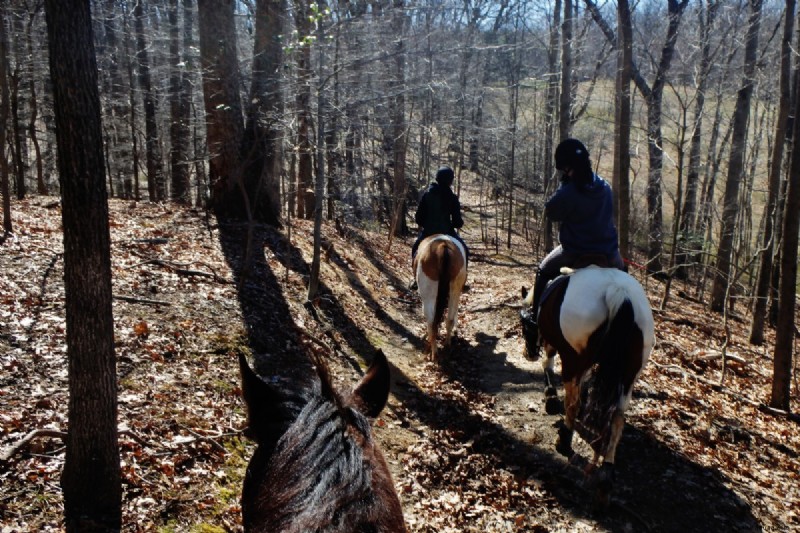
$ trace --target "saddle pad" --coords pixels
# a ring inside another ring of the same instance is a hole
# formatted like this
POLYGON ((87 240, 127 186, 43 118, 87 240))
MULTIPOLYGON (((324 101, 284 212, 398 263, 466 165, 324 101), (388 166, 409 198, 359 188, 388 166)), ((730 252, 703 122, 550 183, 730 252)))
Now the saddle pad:
MULTIPOLYGON (((549 282, 548 283, 545 288, 540 299, 539 307, 540 309, 546 300, 558 289, 562 287, 566 290, 566 284, 568 284, 569 279, 569 275, 562 274, 558 276, 549 282)), ((537 312, 538 315, 538 309, 537 312)))

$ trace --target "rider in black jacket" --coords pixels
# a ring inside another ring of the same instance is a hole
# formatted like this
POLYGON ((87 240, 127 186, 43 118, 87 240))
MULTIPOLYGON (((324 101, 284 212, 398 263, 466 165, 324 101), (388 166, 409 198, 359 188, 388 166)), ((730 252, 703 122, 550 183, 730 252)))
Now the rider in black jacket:
MULTIPOLYGON (((420 228, 418 236, 412 247, 412 260, 415 256, 421 241, 427 237, 436 234, 446 234, 455 238, 463 245, 467 262, 469 258, 469 252, 468 248, 456 230, 463 226, 459 199, 451 189, 455 177, 453 169, 448 166, 444 166, 438 169, 435 182, 431 184, 421 197, 417 211, 415 215, 415 220, 420 228)), ((416 281, 411 288, 415 289, 416 281)))

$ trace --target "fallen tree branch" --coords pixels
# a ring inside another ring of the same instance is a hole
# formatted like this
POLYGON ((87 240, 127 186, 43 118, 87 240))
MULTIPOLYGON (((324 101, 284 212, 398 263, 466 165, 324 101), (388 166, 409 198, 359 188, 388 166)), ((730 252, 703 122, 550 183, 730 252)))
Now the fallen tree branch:
POLYGON ((113 295, 114 299, 125 301, 133 303, 139 303, 151 305, 172 305, 171 302, 164 301, 160 300, 154 300, 135 297, 129 296, 113 295))
MULTIPOLYGON (((0 465, 6 462, 12 457, 17 454, 34 440, 38 438, 56 438, 65 441, 67 437, 67 432, 50 428, 38 428, 31 431, 18 441, 10 445, 0 453, 0 465)), ((154 448, 155 446, 145 440, 129 429, 120 429, 118 435, 128 437, 144 447, 154 448)))
POLYGON ((195 437, 190 440, 181 441, 181 444, 187 444, 198 441, 211 443, 210 444, 215 448, 227 455, 228 450, 214 439, 229 436, 229 434, 220 434, 212 436, 207 436, 197 432, 182 424, 177 425, 195 437))
POLYGON ((47 428, 39 428, 30 432, 17 442, 8 446, 5 450, 0 453, 0 465, 6 462, 12 457, 18 453, 32 441, 35 439, 42 437, 57 438, 61 439, 62 441, 66 439, 67 433, 59 430, 47 428))
POLYGON ((167 268, 179 275, 188 276, 204 277, 212 279, 219 283, 231 284, 232 282, 214 272, 207 272, 185 268, 191 263, 184 263, 180 264, 160 259, 149 259, 135 266, 151 264, 167 268))

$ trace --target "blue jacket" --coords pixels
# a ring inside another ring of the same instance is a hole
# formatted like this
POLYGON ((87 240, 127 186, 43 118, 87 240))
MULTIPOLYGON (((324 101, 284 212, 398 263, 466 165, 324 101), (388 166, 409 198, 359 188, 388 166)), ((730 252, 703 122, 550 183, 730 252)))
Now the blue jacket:
POLYGON ((607 182, 594 173, 592 181, 589 185, 577 185, 572 181, 564 182, 545 205, 545 213, 551 220, 560 222, 559 241, 565 251, 578 254, 601 253, 608 255, 616 253, 619 247, 617 231, 613 219, 613 199, 611 189, 607 182))
POLYGON ((434 182, 422 195, 415 216, 415 221, 423 230, 424 235, 428 236, 439 233, 455 235, 455 229, 463 227, 463 222, 458 198, 450 188, 441 186, 438 182, 434 182))

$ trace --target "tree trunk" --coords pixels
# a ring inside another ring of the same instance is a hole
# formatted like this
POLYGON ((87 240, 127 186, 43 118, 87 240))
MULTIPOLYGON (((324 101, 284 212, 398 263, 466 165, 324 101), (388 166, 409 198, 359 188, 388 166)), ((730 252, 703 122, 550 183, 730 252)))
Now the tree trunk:
POLYGON ((573 27, 573 0, 564 0, 563 4, 564 12, 564 18, 562 22, 561 43, 561 80, 559 114, 559 142, 569 137, 572 123, 571 118, 572 94, 572 49, 573 27))
POLYGON ((663 91, 674 54, 675 45, 682 16, 689 0, 668 0, 669 21, 665 43, 662 49, 656 75, 650 90, 642 92, 647 101, 648 113, 648 141, 649 167, 647 193, 649 228, 648 255, 648 271, 655 273, 662 271, 663 234, 662 191, 661 186, 663 163, 662 111, 663 91))
POLYGON ((307 300, 311 301, 317 296, 320 282, 320 271, 321 253, 324 189, 325 163, 324 150, 325 114, 327 106, 325 99, 325 93, 326 87, 322 84, 326 74, 326 47, 324 43, 324 24, 320 21, 317 26, 316 37, 319 44, 318 55, 317 112, 317 146, 315 181, 314 193, 315 197, 313 241, 313 256, 310 270, 307 300))
POLYGON ((618 59, 617 82, 616 116, 615 129, 617 135, 615 146, 614 173, 612 177, 612 184, 616 201, 616 217, 619 239, 620 251, 623 257, 630 257, 630 145, 631 123, 631 91, 633 52, 633 44, 631 15, 628 0, 618 0, 618 59))
POLYGON ((393 0, 392 25, 394 40, 394 48, 393 53, 394 61, 390 91, 392 102, 391 116, 393 137, 392 157, 393 179, 393 214, 392 227, 396 236, 401 236, 409 233, 405 223, 407 211, 406 196, 408 188, 406 173, 407 127, 405 116, 405 49, 404 40, 406 17, 404 10, 404 0, 393 0))
MULTIPOLYGON (((689 0, 668 0, 669 19, 665 43, 662 48, 660 57, 652 87, 648 85, 634 64, 631 63, 632 78, 647 103, 648 111, 648 143, 649 165, 647 196, 649 227, 648 252, 648 271, 657 272, 661 270, 662 236, 663 231, 662 220, 661 179, 663 155, 661 123, 663 92, 666 81, 666 75, 670 68, 682 16, 689 0)), ((586 5, 595 21, 601 29, 609 42, 616 46, 617 38, 603 17, 599 9, 593 0, 585 0, 586 5)))
POLYGON ((8 162, 5 151, 7 139, 7 131, 5 125, 8 121, 9 109, 9 90, 7 74, 8 68, 8 43, 5 20, 6 16, 6 6, 0 6, 0 126, 0 173, 0 194, 2 194, 3 210, 3 242, 13 231, 13 225, 11 215, 10 188, 10 180, 8 162))
POLYGON ((58 153, 58 167, 62 193, 64 245, 64 270, 69 391, 68 430, 65 461, 61 482, 64 495, 65 523, 67 532, 118 531, 121 527, 121 484, 120 461, 117 437, 117 397, 112 304, 110 242, 100 106, 90 6, 87 0, 46 0, 46 10, 58 153))
MULTIPOLYGON (((558 186, 557 180, 554 171, 554 146, 559 142, 554 139, 556 126, 561 124, 559 120, 560 109, 558 45, 560 38, 561 14, 561 0, 555 0, 553 7, 553 19, 550 25, 548 55, 548 81, 547 92, 545 137, 544 148, 545 159, 543 181, 543 191, 546 199, 558 186)), ((544 249, 547 253, 554 248, 553 224, 544 215, 542 209, 542 231, 544 243, 544 249)))
POLYGON ((125 197, 133 197, 137 202, 141 200, 140 178, 140 170, 137 121, 135 89, 135 80, 133 60, 131 56, 131 42, 133 38, 130 34, 126 11, 124 22, 124 58, 126 66, 128 78, 128 106, 129 110, 128 117, 128 126, 130 130, 131 140, 131 170, 132 178, 125 178, 124 183, 125 197))
POLYGON ((24 77, 32 74, 26 73, 23 67, 26 57, 21 36, 24 35, 22 14, 11 11, 12 29, 15 35, 13 42, 15 65, 10 73, 11 81, 10 118, 11 122, 13 139, 12 146, 12 155, 16 186, 16 195, 19 200, 24 199, 27 192, 25 165, 28 150, 25 135, 25 130, 21 115, 25 107, 24 96, 19 92, 24 77))
MULTIPOLYGON (((48 189, 44 179, 44 174, 41 150, 38 136, 36 126, 38 118, 39 104, 37 97, 35 78, 33 71, 29 77, 30 105, 30 117, 28 123, 28 134, 33 145, 36 170, 37 193, 41 195, 48 195, 48 189)), ((33 9, 29 14, 29 18, 26 30, 26 46, 29 58, 34 58, 34 49, 33 45, 34 39, 33 30, 34 22, 41 6, 36 4, 33 9)))
POLYGON ((242 152, 244 159, 244 183, 250 197, 254 218, 276 226, 280 225, 280 182, 282 130, 280 126, 283 112, 280 84, 280 76, 282 65, 282 49, 280 37, 283 33, 282 12, 283 0, 257 0, 255 35, 252 63, 252 80, 242 152))
POLYGON ((800 121, 796 117, 800 116, 800 101, 797 97, 800 92, 800 76, 795 77, 795 92, 793 132, 793 145, 786 200, 784 208, 780 264, 780 278, 778 312, 772 386, 770 406, 789 411, 791 400, 792 365, 794 341, 797 329, 796 322, 796 303, 798 256, 798 236, 800 232, 800 171, 800 146, 797 141, 800 137, 800 121))
POLYGON ((701 53, 699 74, 697 78, 694 117, 694 123, 690 143, 689 166, 688 170, 685 197, 681 214, 680 227, 681 249, 677 259, 678 267, 675 274, 681 277, 686 277, 685 264, 689 263, 691 254, 696 256, 698 244, 702 239, 702 235, 698 236, 695 232, 697 213, 697 195, 700 184, 700 171, 702 163, 701 144, 702 140, 703 122, 705 111, 705 96, 708 78, 711 67, 711 28, 714 23, 720 4, 719 0, 707 0, 708 6, 704 8, 702 2, 699 6, 699 27, 701 42, 701 53))
POLYGON ((775 217, 780 187, 780 178, 783 168, 783 159, 791 98, 791 71, 792 39, 796 4, 796 0, 786 0, 785 4, 783 37, 781 44, 781 56, 779 86, 780 94, 778 113, 775 128, 775 138, 772 151, 769 172, 767 204, 765 208, 763 242, 763 252, 761 256, 758 277, 755 292, 755 301, 750 329, 749 343, 760 345, 764 342, 764 331, 773 265, 773 252, 775 248, 774 225, 780 223, 775 217))
POLYGON ((145 136, 146 160, 148 187, 150 201, 158 202, 166 200, 166 185, 163 170, 156 115, 156 98, 151 81, 149 56, 147 52, 147 43, 145 38, 143 0, 137 0, 133 12, 136 36, 136 56, 140 86, 144 94, 145 136))
POLYGON ((207 127, 207 148, 209 156, 209 179, 211 194, 211 206, 219 218, 245 220, 249 218, 247 199, 242 181, 242 173, 240 153, 244 129, 241 102, 235 25, 234 20, 234 0, 198 0, 198 5, 201 67, 207 127))
MULTIPOLYGON (((170 70, 169 75, 170 125, 170 138, 171 142, 170 157, 171 191, 171 199, 180 204, 191 205, 190 184, 190 163, 188 154, 190 134, 189 124, 190 114, 190 86, 187 72, 181 53, 181 33, 178 18, 178 0, 170 0, 168 8, 168 16, 170 32, 169 56, 170 70)), ((187 54, 189 50, 185 50, 183 55, 187 54)))
POLYGON ((313 216, 315 199, 313 188, 313 162, 312 153, 313 147, 311 125, 312 120, 311 105, 311 82, 312 78, 310 44, 305 39, 311 36, 310 12, 307 0, 295 0, 295 21, 300 41, 297 52, 297 92, 295 100, 297 119, 297 128, 296 149, 298 153, 297 188, 297 218, 309 219, 313 216))
POLYGON ((107 132, 107 150, 110 155, 107 165, 110 170, 109 183, 116 183, 117 195, 126 198, 132 198, 132 175, 131 160, 132 156, 130 130, 128 123, 130 99, 126 90, 127 86, 123 79, 123 65, 131 60, 128 55, 120 44, 120 39, 128 39, 121 31, 119 19, 124 13, 125 8, 116 0, 105 0, 104 4, 103 23, 106 55, 105 62, 108 79, 108 100, 104 122, 107 132))
POLYGON ((723 210, 721 220, 721 230, 710 307, 712 311, 721 312, 724 305, 732 267, 731 260, 737 215, 739 208, 739 190, 744 171, 744 157, 746 149, 746 140, 758 50, 758 33, 760 28, 762 0, 749 0, 750 14, 746 39, 744 73, 741 87, 738 92, 734 112, 730 155, 723 202, 723 210))

